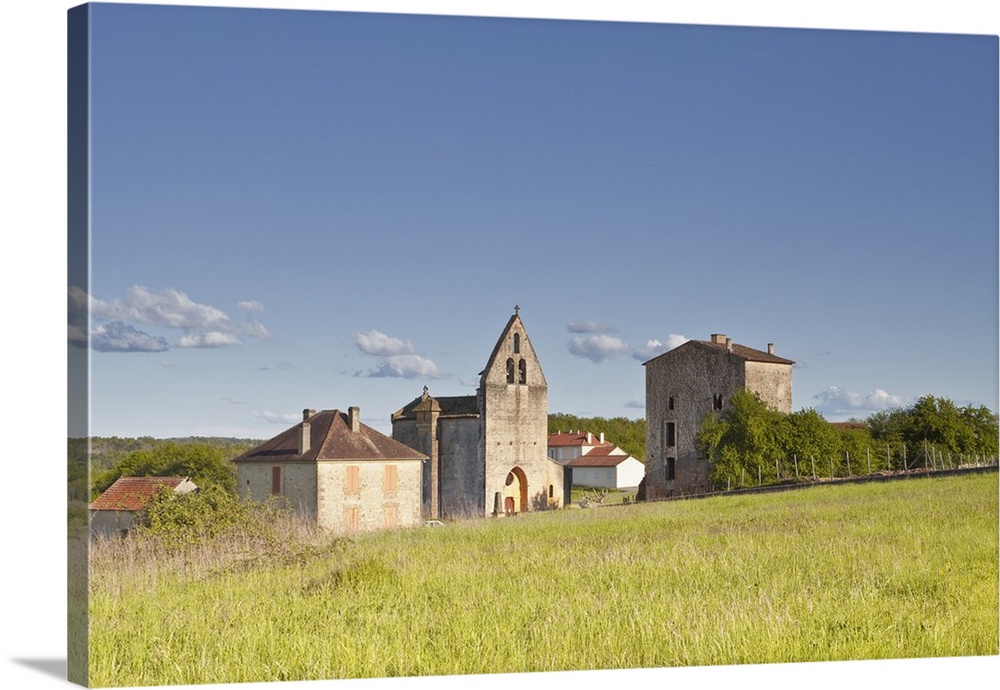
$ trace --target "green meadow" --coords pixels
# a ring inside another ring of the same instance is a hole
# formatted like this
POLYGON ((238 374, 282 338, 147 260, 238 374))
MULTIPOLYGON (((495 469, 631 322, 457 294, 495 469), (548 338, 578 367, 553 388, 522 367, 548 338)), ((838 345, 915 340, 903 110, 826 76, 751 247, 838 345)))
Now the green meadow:
POLYGON ((89 683, 93 686, 147 685, 524 672, 998 654, 998 478, 991 474, 811 488, 782 493, 566 510, 338 538, 291 524, 273 525, 266 535, 250 530, 194 545, 170 547, 150 537, 96 543, 91 555, 89 683))

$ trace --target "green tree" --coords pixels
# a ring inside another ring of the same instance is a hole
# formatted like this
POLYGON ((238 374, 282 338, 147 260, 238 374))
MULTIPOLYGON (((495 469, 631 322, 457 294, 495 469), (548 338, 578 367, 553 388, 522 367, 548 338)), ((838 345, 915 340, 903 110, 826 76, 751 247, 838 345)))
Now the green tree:
POLYGON ((703 421, 695 441, 707 456, 710 464, 709 477, 714 486, 719 489, 743 483, 745 477, 770 483, 777 479, 776 460, 780 463, 787 440, 787 430, 782 422, 784 415, 770 408, 752 392, 741 390, 732 395, 725 411, 717 418, 710 414, 703 421))
POLYGON ((787 427, 786 444, 783 450, 786 462, 792 458, 793 464, 797 461, 800 475, 811 475, 813 462, 824 463, 837 452, 839 440, 836 428, 811 407, 793 413, 786 418, 785 423, 787 427))
POLYGON ((241 452, 239 445, 224 449, 207 443, 180 443, 169 441, 150 449, 132 451, 119 460, 111 469, 98 474, 94 481, 95 493, 103 492, 121 476, 187 476, 203 490, 215 486, 235 495, 236 491, 235 464, 230 460, 241 452))

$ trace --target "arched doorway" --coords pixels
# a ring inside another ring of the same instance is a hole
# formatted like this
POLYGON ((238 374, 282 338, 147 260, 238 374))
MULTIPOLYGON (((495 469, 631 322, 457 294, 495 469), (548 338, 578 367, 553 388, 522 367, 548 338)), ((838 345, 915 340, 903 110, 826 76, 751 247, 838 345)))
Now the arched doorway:
POLYGON ((507 475, 503 492, 503 507, 505 515, 511 515, 528 510, 528 485, 527 478, 522 469, 518 467, 514 467, 507 475))

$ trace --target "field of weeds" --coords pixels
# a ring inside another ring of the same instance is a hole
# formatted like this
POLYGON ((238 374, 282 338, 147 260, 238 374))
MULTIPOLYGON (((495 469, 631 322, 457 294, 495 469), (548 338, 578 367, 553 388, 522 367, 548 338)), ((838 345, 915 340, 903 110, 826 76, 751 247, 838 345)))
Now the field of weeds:
POLYGON ((283 536, 238 535, 194 547, 168 550, 151 540, 128 539, 94 545, 90 581, 90 685, 99 686, 150 685, 604 669, 805 661, 987 655, 998 654, 998 483, 996 474, 843 486, 819 486, 793 492, 530 514, 343 538, 290 527, 283 536))

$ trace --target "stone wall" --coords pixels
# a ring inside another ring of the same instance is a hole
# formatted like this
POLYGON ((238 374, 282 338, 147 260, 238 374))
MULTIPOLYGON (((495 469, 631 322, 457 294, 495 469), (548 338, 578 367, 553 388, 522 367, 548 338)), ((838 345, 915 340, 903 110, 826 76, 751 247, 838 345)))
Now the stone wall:
POLYGON ((317 499, 318 507, 317 522, 321 526, 337 533, 385 529, 418 525, 421 521, 421 461, 321 461, 317 466, 319 493, 317 499), (396 467, 396 491, 386 491, 386 466, 396 467), (358 483, 357 492, 348 492, 348 467, 357 467, 358 483), (350 524, 350 512, 354 510, 354 525, 350 524))
POLYGON ((694 441, 698 428, 707 414, 717 410, 718 400, 724 407, 732 393, 744 386, 743 360, 727 352, 700 346, 693 341, 646 363, 646 496, 651 499, 682 494, 700 493, 709 490, 708 463, 697 451, 694 441), (674 479, 668 479, 668 458, 674 458, 674 479), (673 424, 674 444, 668 445, 669 424, 673 424))
POLYGON ((792 366, 766 362, 747 361, 745 377, 747 389, 757 394, 769 407, 785 414, 790 414, 792 409, 792 366))
POLYGON ((481 500, 485 478, 483 467, 478 456, 481 428, 480 417, 458 417, 438 419, 439 444, 441 516, 455 518, 483 515, 483 507, 481 500))
POLYGON ((316 469, 314 463, 304 462, 245 462, 237 464, 237 489, 240 497, 260 502, 266 501, 272 494, 272 473, 274 467, 279 467, 281 472, 281 490, 278 495, 283 505, 293 509, 300 515, 310 520, 316 518, 316 469))

